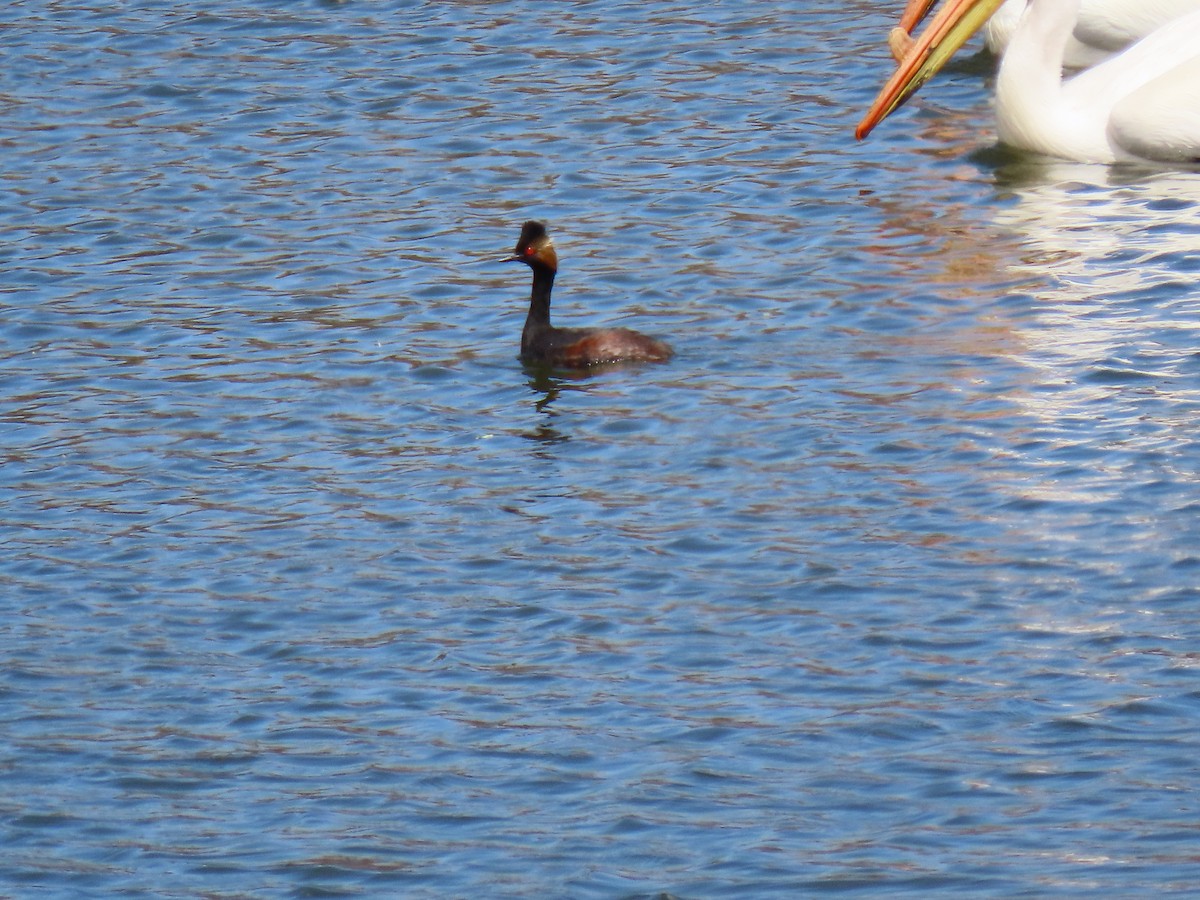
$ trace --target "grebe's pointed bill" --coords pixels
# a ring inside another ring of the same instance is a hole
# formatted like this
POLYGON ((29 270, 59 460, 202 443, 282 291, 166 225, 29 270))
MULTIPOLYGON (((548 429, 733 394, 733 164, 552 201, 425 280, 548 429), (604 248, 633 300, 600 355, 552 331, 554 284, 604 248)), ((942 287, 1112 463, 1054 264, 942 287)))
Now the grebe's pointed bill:
MULTIPOLYGON (((863 140, 876 125, 907 101, 918 89, 944 66, 952 56, 988 19, 1003 4, 1004 0, 948 0, 922 33, 879 94, 855 131, 856 139, 863 140)), ((910 10, 919 8, 921 0, 914 0, 906 11, 906 19, 910 10)))

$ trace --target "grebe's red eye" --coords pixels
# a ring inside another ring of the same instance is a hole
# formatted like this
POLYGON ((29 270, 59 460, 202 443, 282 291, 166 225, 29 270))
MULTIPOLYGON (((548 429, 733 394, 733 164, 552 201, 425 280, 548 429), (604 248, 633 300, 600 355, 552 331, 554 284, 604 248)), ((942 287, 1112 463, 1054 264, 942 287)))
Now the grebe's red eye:
POLYGON ((524 254, 527 256, 531 256, 535 254, 535 249, 531 246, 525 248, 524 254))

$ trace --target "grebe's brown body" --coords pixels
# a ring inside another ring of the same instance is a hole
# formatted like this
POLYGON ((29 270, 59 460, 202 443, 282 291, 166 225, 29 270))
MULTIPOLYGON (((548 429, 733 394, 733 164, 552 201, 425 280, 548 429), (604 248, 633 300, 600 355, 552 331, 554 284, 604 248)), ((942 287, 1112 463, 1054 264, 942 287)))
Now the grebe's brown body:
POLYGON ((525 361, 575 368, 625 361, 665 361, 673 355, 671 348, 663 342, 626 328, 555 328, 550 321, 550 296, 557 269, 557 255, 543 223, 528 220, 524 225, 513 255, 507 261, 520 261, 529 266, 533 274, 530 307, 522 334, 521 355, 525 361))

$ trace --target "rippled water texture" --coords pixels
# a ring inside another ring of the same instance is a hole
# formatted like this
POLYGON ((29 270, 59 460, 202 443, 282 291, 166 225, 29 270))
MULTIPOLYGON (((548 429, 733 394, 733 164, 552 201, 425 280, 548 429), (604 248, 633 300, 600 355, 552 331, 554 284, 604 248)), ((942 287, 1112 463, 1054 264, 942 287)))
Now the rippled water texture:
POLYGON ((0 894, 51 896, 793 897, 810 895, 1079 897, 1190 893, 1199 875, 1200 654, 1200 175, 1043 163, 992 152, 986 59, 958 66, 860 146, 849 135, 888 68, 883 41, 895 4, 149 2, 80 8, 46 1, 10 4, 1 27, 0 386, 3 450, 0 654, 0 894), (530 216, 549 222, 562 260, 554 310, 561 323, 622 323, 671 339, 673 362, 580 375, 525 370, 516 358, 528 273, 496 264, 530 216))

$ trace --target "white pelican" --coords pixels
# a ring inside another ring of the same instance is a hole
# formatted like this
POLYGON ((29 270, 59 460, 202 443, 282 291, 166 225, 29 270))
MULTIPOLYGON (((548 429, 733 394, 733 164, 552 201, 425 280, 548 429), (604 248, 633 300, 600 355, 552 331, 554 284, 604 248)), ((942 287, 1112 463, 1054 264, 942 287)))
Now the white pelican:
MULTIPOLYGON (((1108 163, 1141 160, 1200 164, 1200 10, 1175 19, 1111 58, 1067 80, 1062 79, 1063 50, 1075 24, 1081 0, 1030 0, 1001 62, 996 85, 996 115, 1000 140, 1021 149, 1083 162, 1108 163)), ((949 0, 918 39, 855 131, 859 140, 930 78, 1000 5, 1003 0, 949 0)))
MULTIPOLYGON (((1190 12, 1200 10, 1200 0, 1082 0, 1073 32, 1064 49, 1064 68, 1081 69, 1098 63, 1169 22, 1190 12)), ((1025 9, 1027 0, 1005 0, 982 28, 987 48, 997 55, 1002 55, 1025 9)), ((889 44, 897 61, 901 61, 912 44, 910 35, 932 6, 935 0, 909 0, 900 21, 889 37, 889 44)))

